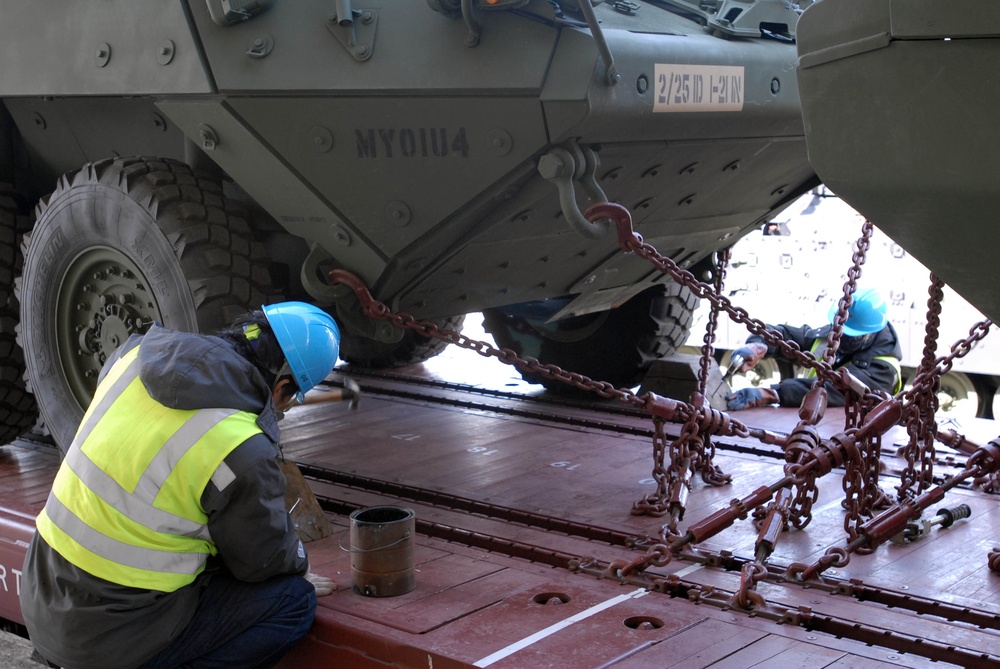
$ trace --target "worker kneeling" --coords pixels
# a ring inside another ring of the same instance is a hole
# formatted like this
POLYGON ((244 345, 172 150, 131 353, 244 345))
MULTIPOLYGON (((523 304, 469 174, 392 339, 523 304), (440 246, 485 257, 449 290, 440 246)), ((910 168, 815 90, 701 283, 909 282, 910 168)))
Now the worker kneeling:
MULTIPOLYGON (((855 377, 871 389, 896 394, 902 387, 900 361, 902 353, 896 332, 888 321, 886 301, 873 288, 856 294, 843 328, 842 336, 833 365, 834 369, 844 367, 855 377)), ((811 369, 808 377, 786 379, 768 388, 744 388, 727 396, 727 408, 732 411, 774 404, 787 407, 798 407, 815 380, 815 372, 811 369)), ((795 343, 802 350, 809 350, 817 358, 821 358, 827 345, 828 336, 838 309, 836 302, 829 311, 830 324, 817 328, 782 325, 767 327, 781 333, 783 339, 795 343)), ((768 347, 759 335, 750 335, 745 346, 733 352, 732 358, 742 357, 744 361, 739 371, 748 371, 764 358, 779 353, 777 347, 768 347)), ((845 396, 828 381, 825 385, 829 406, 844 406, 845 396)))
POLYGON ((215 336, 184 333, 153 325, 146 335, 133 335, 104 365, 94 398, 61 465, 26 556, 22 577, 21 608, 31 641, 45 660, 72 669, 123 669, 192 666, 271 668, 312 626, 317 596, 332 592, 333 581, 311 574, 306 553, 284 506, 285 480, 277 464, 280 414, 331 371, 338 357, 340 335, 333 318, 313 305, 287 301, 252 312, 215 336))

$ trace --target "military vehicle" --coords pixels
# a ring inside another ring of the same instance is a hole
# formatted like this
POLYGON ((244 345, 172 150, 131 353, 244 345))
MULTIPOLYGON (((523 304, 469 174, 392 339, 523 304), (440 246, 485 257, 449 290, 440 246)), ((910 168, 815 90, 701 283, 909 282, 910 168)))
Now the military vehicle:
POLYGON ((992 279, 1000 230, 996 222, 998 203, 995 172, 990 167, 1000 151, 1000 133, 993 131, 998 87, 995 69, 976 65, 996 62, 1000 29, 1000 8, 994 3, 943 3, 930 0, 825 0, 806 11, 798 27, 799 79, 810 160, 825 184, 988 317, 1000 320, 1000 295, 992 279))
POLYGON ((796 79, 794 38, 800 8, 780 0, 557 0, 335 0, 121 0, 33 3, 2 0, 0 30, 0 223, 2 329, 4 438, 34 425, 66 447, 92 395, 103 360, 126 338, 156 322, 178 329, 209 331, 269 299, 304 299, 329 309, 343 326, 343 360, 371 366, 411 364, 439 351, 436 341, 364 318, 351 291, 327 283, 332 267, 354 271, 392 308, 456 328, 465 314, 484 311, 488 328, 501 344, 616 385, 636 384, 645 366, 684 342, 696 300, 643 262, 619 252, 613 229, 581 214, 594 201, 627 205, 643 238, 684 267, 710 272, 713 253, 760 226, 818 182, 807 160, 796 79))

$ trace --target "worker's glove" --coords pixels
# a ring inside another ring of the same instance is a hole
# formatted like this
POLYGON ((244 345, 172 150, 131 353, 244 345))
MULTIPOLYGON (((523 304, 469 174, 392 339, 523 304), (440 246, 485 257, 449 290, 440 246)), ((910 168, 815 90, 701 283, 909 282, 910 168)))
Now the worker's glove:
POLYGON ((332 579, 320 575, 313 572, 308 572, 304 577, 314 586, 317 596, 324 596, 329 595, 336 589, 336 585, 332 579))
POLYGON ((345 379, 342 391, 342 397, 343 401, 349 401, 349 410, 356 410, 360 401, 361 395, 361 391, 359 386, 353 379, 345 379))
POLYGON ((763 393, 758 388, 743 388, 726 397, 727 409, 733 411, 742 410, 763 404, 763 393))

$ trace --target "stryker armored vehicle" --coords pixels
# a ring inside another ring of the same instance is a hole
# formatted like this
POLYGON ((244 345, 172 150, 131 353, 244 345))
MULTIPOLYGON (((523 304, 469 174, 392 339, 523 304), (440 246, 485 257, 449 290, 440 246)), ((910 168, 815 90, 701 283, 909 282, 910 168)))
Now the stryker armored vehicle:
POLYGON ((800 8, 783 0, 548 1, 544 0, 120 0, 32 3, 0 0, 0 161, 2 406, 6 439, 34 425, 65 448, 92 396, 101 365, 118 344, 155 321, 176 329, 210 331, 268 300, 301 299, 329 308, 343 327, 342 359, 370 366, 406 365, 436 353, 439 343, 364 317, 351 291, 328 283, 328 270, 341 267, 359 275, 390 308, 457 328, 464 314, 481 312, 499 344, 619 386, 637 384, 646 365, 684 342, 696 300, 646 263, 619 252, 613 230, 582 215, 589 204, 610 200, 627 206, 643 239, 687 269, 710 272, 714 254, 770 219, 818 181, 807 160, 795 71, 795 30, 800 8))

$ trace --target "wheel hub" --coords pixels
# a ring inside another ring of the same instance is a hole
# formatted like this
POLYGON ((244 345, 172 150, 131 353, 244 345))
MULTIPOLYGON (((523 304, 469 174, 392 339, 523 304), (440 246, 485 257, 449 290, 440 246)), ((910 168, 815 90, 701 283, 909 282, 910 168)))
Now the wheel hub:
POLYGON ((144 333, 153 322, 161 320, 161 315, 147 282, 138 267, 120 252, 109 248, 96 248, 87 251, 76 258, 67 271, 59 295, 56 327, 60 335, 60 360, 74 395, 83 407, 87 406, 95 390, 100 369, 117 348, 123 344, 131 334, 144 333))
MULTIPOLYGON (((104 306, 100 312, 94 314, 89 326, 82 329, 79 336, 81 351, 85 353, 90 352, 99 366, 103 365, 109 354, 119 347, 133 332, 140 331, 134 325, 143 321, 142 316, 135 310, 127 308, 117 304, 109 303, 104 306)), ((115 297, 105 295, 100 299, 111 301, 115 297)))

